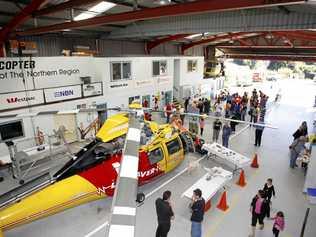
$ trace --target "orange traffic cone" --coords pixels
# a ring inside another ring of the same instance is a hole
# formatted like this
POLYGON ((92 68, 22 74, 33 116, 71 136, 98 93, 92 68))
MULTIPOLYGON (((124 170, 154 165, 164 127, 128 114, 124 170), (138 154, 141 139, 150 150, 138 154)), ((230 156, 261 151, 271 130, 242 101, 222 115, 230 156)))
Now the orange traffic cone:
POLYGON ((257 154, 255 154, 251 164, 252 169, 253 168, 259 168, 258 159, 258 158, 257 154))
POLYGON ((240 174, 238 182, 236 184, 242 187, 246 186, 246 184, 244 170, 242 170, 240 174))
POLYGON ((217 206, 217 208, 223 211, 226 211, 229 207, 227 204, 226 191, 224 191, 221 197, 220 201, 217 206))

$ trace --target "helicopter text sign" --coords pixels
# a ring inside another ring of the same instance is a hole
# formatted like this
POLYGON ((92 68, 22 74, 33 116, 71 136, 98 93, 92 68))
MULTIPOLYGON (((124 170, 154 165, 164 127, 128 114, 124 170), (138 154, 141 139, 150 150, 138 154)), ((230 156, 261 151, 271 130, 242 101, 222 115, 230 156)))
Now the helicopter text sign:
POLYGON ((98 82, 102 81, 102 73, 100 73, 96 63, 94 62, 93 58, 69 57, 23 57, 21 58, 4 58, 0 59, 0 79, 1 85, 0 92, 9 92, 27 90, 41 89, 53 87, 60 87, 73 85, 82 83, 80 78, 89 76, 91 78, 91 82, 98 82))

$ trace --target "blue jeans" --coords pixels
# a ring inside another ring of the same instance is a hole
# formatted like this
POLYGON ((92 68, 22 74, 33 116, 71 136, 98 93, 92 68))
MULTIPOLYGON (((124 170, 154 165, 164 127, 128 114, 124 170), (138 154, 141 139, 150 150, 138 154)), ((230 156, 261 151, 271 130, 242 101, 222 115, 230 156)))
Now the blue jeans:
POLYGON ((298 158, 298 153, 295 153, 297 152, 291 149, 290 154, 290 167, 293 168, 295 167, 297 158, 298 158))
POLYGON ((191 224, 191 237, 201 237, 202 235, 202 226, 200 222, 196 222, 192 221, 191 224))
POLYGON ((225 137, 227 136, 223 137, 222 138, 222 145, 227 148, 228 148, 229 137, 225 137))

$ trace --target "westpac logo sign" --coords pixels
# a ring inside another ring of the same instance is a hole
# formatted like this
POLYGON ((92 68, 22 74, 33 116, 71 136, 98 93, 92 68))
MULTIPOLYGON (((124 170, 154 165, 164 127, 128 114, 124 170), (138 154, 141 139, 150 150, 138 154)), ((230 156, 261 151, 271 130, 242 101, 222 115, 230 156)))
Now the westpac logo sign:
POLYGON ((13 104, 14 103, 24 102, 29 101, 35 100, 35 97, 33 96, 31 97, 20 97, 22 98, 15 97, 11 97, 6 99, 7 103, 13 104))

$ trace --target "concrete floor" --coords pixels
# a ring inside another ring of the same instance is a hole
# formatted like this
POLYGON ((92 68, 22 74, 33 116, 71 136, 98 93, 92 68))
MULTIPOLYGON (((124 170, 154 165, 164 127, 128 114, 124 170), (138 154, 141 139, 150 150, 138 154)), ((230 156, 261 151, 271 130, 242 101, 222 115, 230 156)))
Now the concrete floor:
MULTIPOLYGON (((203 225, 203 237, 247 237, 250 229, 250 218, 249 205, 252 198, 263 185, 266 179, 270 177, 274 179, 274 183, 276 190, 276 198, 273 202, 273 212, 280 210, 284 211, 286 218, 286 230, 279 236, 290 237, 295 237, 299 236, 306 208, 311 206, 311 210, 306 230, 305 237, 316 237, 316 227, 311 224, 316 222, 316 207, 309 205, 306 197, 302 192, 304 177, 302 170, 298 169, 293 170, 289 169, 289 154, 288 147, 292 139, 291 135, 303 120, 308 121, 311 132, 312 107, 316 90, 316 85, 311 82, 299 82, 290 80, 278 83, 282 89, 283 95, 280 103, 273 106, 266 120, 278 128, 277 130, 269 129, 264 130, 262 147, 258 148, 254 146, 254 130, 249 128, 231 140, 229 147, 249 157, 253 157, 254 153, 258 153, 260 165, 259 169, 246 168, 247 187, 241 188, 234 184, 238 177, 234 177, 233 181, 227 186, 229 208, 228 212, 221 212, 215 207, 220 197, 220 193, 212 199, 212 209, 206 213, 203 225)), ((104 223, 108 220, 112 200, 108 198, 81 206, 9 231, 5 233, 5 237, 35 237, 40 236, 51 237, 62 236, 95 237, 104 236, 105 227, 104 223)), ((204 170, 200 167, 190 174, 184 173, 168 184, 147 198, 144 204, 137 209, 137 222, 136 237, 143 237, 154 236, 157 221, 154 205, 155 199, 161 195, 163 191, 169 189, 173 192, 172 200, 176 217, 172 224, 169 236, 181 237, 190 236, 190 213, 188 208, 189 200, 181 198, 181 194, 204 174, 204 170)), ((190 154, 183 164, 179 166, 176 170, 148 185, 142 186, 140 190, 148 194, 183 170, 187 166, 188 160, 196 158, 190 154)), ((265 237, 272 236, 272 222, 267 219, 264 231, 257 231, 257 237, 265 237)), ((256 84, 257 89, 262 88, 273 96, 275 87, 268 92, 271 84, 256 84)), ((213 167, 220 165, 203 159, 201 166, 213 167)), ((205 139, 209 139, 211 131, 206 127, 205 139)))

